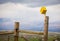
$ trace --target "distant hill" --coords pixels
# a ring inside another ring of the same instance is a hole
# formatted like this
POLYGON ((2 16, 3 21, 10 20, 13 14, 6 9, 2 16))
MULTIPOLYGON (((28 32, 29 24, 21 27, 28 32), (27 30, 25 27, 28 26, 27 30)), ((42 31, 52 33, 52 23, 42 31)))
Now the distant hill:
MULTIPOLYGON (((14 30, 14 22, 11 22, 13 21, 9 18, 0 18, 0 30, 14 30)), ((32 25, 28 24, 30 25, 25 24, 24 26, 23 22, 20 27, 20 29, 24 30, 28 30, 39 31, 43 31, 44 30, 44 26, 43 22, 37 22, 36 25, 32 25)), ((60 32, 60 22, 51 22, 53 23, 49 23, 49 32, 60 32)), ((15 20, 16 20, 16 19, 15 18, 15 20)))

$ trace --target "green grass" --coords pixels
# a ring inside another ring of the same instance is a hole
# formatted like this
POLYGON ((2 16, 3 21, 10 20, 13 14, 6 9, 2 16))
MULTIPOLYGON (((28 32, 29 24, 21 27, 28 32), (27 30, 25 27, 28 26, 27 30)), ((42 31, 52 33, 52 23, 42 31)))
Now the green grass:
POLYGON ((22 38, 19 38, 19 41, 26 41, 22 38))
MULTIPOLYGON (((31 37, 27 39, 30 41, 42 41, 42 39, 37 37, 31 37)), ((52 41, 57 38, 59 38, 60 39, 60 36, 54 37, 52 36, 48 38, 48 41, 52 41)), ((7 40, 8 38, 5 37, 3 40, 0 36, 0 41, 4 41, 7 40), (4 39, 5 39, 5 40, 4 40, 4 39)), ((14 37, 10 37, 9 41, 14 41, 14 37)), ((27 41, 23 38, 19 38, 19 41, 27 41)), ((60 41, 60 40, 59 40, 59 41, 60 41)))
POLYGON ((50 37, 49 36, 48 41, 53 41, 55 38, 54 37, 50 37))
POLYGON ((37 38, 30 38, 29 41, 39 41, 39 39, 37 38))
POLYGON ((14 41, 14 38, 12 37, 10 37, 9 41, 14 41))
MULTIPOLYGON (((31 38, 27 40, 31 41, 43 41, 41 39, 35 38, 31 38)), ((48 40, 49 41, 53 41, 54 38, 53 37, 49 37, 48 40)), ((21 38, 19 38, 19 41, 25 41, 25 39, 21 38)), ((14 41, 13 37, 12 39, 11 37, 9 41, 14 41)), ((2 40, 0 39, 0 41, 4 41, 2 40)))

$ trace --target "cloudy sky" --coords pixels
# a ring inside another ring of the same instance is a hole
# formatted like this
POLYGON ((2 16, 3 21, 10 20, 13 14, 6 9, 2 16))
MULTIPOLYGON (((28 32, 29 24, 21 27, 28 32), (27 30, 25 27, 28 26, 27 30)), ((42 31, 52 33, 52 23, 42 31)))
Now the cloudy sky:
MULTIPOLYGON (((4 25, 8 25, 11 24, 11 22, 14 22, 17 21, 21 23, 21 26, 22 28, 26 27, 26 28, 29 28, 29 29, 31 28, 31 29, 35 27, 39 28, 39 27, 43 27, 43 22, 44 22, 44 15, 42 15, 40 14, 40 9, 42 6, 46 6, 47 9, 47 13, 46 14, 47 16, 49 16, 49 23, 50 23, 50 26, 53 26, 60 29, 59 27, 60 27, 60 0, 0 0, 0 27, 2 25, 4 26, 4 25), (53 25, 51 23, 53 23, 53 25), (12 21, 10 22, 10 21, 12 21)), ((1 29, 1 28, 0 28, 1 29)))

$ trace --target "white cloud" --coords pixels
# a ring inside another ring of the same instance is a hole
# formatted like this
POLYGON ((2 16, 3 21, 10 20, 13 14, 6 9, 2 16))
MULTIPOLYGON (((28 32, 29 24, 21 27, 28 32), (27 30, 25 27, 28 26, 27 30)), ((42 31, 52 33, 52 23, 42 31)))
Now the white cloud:
MULTIPOLYGON (((27 24, 27 23, 31 24, 31 23, 44 21, 44 19, 43 15, 41 15, 39 11, 40 9, 40 7, 30 8, 31 7, 27 7, 24 5, 19 3, 13 4, 15 3, 7 3, 3 4, 0 4, 0 18, 11 18, 13 21, 14 18, 18 18, 18 21, 22 21, 20 22, 27 24)), ((51 22, 56 21, 60 21, 59 17, 60 19, 60 7, 59 9, 60 5, 60 4, 58 5, 47 6, 47 15, 51 18, 49 19, 51 22)), ((15 20, 14 19, 14 21, 15 21, 15 20)))
POLYGON ((53 22, 58 21, 56 22, 60 21, 60 4, 57 5, 47 6, 47 16, 51 17, 49 18, 51 22, 53 22))
POLYGON ((40 8, 30 8, 18 3, 18 4, 11 3, 7 3, 5 4, 1 4, 0 7, 0 18, 11 18, 13 20, 15 18, 19 18, 21 20, 18 20, 23 22, 23 23, 27 22, 28 23, 29 22, 30 23, 34 21, 40 21, 41 20, 42 22, 42 18, 43 18, 41 14, 40 16, 39 9, 40 8), (40 17, 41 17, 41 18, 40 19, 40 17))

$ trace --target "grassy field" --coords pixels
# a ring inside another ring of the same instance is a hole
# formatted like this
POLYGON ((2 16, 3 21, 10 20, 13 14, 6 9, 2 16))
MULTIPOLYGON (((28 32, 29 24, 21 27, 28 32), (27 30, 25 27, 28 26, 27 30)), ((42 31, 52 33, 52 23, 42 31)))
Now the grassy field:
MULTIPOLYGON (((21 37, 19 37, 19 41, 24 41, 28 40, 29 41, 42 41, 42 39, 38 37, 32 37, 30 36, 29 38, 25 38, 25 39, 21 37)), ((4 36, 1 35, 0 37, 0 41, 8 41, 8 36, 4 35, 6 36, 2 35, 4 36)), ((60 36, 55 37, 53 36, 49 36, 48 41, 53 41, 55 39, 59 38, 60 39, 60 36)), ((9 41, 14 41, 14 37, 12 35, 9 37, 9 41)), ((60 41, 60 40, 59 40, 59 41, 60 41)))
MULTIPOLYGON (((19 35, 19 39, 17 40, 22 41, 27 41, 25 40, 30 41, 42 41, 43 37, 42 39, 42 35, 33 34, 29 34, 21 33, 19 35), (24 37, 24 38, 23 39, 23 37, 24 37)), ((0 35, 0 41, 8 41, 9 38, 9 41, 14 41, 14 35, 13 34, 10 34, 6 35, 0 35), (8 38, 8 36, 9 36, 9 37, 8 38)), ((52 41, 56 39, 58 39, 60 41, 60 34, 50 33, 49 33, 48 37, 48 41, 52 41)))

